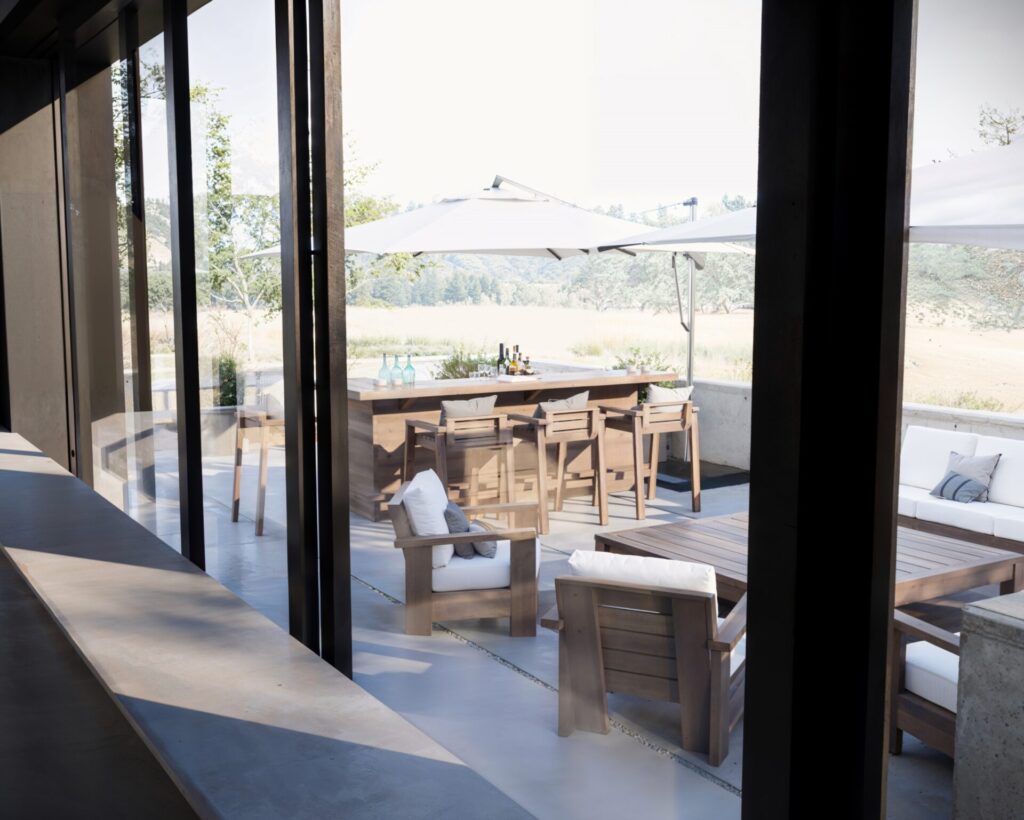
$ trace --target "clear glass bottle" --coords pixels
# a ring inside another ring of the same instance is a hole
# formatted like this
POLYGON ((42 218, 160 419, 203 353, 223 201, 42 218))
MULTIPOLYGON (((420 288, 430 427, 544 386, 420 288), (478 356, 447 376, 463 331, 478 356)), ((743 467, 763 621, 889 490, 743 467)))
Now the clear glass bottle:
POLYGON ((394 386, 399 386, 403 383, 402 369, 399 363, 399 355, 395 354, 394 359, 394 363, 390 371, 390 383, 394 386))
POLYGON ((402 372, 402 382, 406 385, 413 385, 415 382, 416 373, 411 361, 411 354, 407 354, 407 358, 406 365, 402 372))
POLYGON ((387 363, 387 355, 385 352, 382 356, 382 365, 378 372, 377 378, 378 384, 383 385, 390 383, 390 369, 387 363))

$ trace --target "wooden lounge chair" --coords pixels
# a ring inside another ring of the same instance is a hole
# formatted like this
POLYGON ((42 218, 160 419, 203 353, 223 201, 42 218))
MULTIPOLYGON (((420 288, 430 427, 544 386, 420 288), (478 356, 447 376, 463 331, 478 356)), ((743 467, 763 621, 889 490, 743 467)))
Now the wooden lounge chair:
POLYGON ((891 644, 890 753, 901 754, 904 730, 909 732, 926 744, 952 757, 954 753, 956 721, 956 702, 959 667, 960 637, 897 610, 894 614, 894 634, 891 644))
POLYGON ((684 592, 657 587, 574 576, 556 578, 557 609, 542 618, 542 625, 559 632, 559 734, 566 737, 576 729, 601 733, 609 732, 607 693, 614 692, 679 703, 682 748, 708 754, 711 765, 719 766, 728 754, 729 734, 742 715, 746 665, 739 652, 734 653, 746 633, 746 599, 745 595, 721 623, 716 618, 716 595, 705 592, 684 592))
POLYGON ((394 546, 403 550, 405 561, 405 633, 412 635, 430 635, 433 621, 510 617, 510 634, 515 637, 536 635, 538 548, 535 528, 514 526, 518 521, 535 516, 536 504, 528 502, 467 506, 462 508, 469 519, 495 514, 504 514, 509 519, 507 528, 491 528, 484 532, 422 536, 416 536, 403 504, 403 496, 410 485, 406 481, 389 501, 389 511, 396 535, 394 546), (482 541, 509 541, 507 556, 502 549, 494 559, 480 556, 469 559, 454 557, 444 569, 435 569, 432 563, 432 548, 441 544, 471 543, 482 541), (492 571, 498 567, 493 562, 506 562, 502 570, 507 570, 507 587, 472 588, 473 579, 479 577, 479 570, 492 571), (467 581, 464 587, 458 578, 446 577, 445 591, 435 591, 437 573, 458 573, 467 581))

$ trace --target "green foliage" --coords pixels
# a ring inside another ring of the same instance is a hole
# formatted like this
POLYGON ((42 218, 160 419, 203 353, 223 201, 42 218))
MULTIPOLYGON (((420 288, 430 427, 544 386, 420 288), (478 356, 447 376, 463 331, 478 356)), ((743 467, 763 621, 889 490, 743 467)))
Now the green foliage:
POLYGON ((443 354, 458 346, 458 342, 448 338, 410 336, 403 339, 396 336, 365 336, 350 338, 347 343, 348 359, 371 358, 378 358, 383 354, 406 353, 416 356, 433 356, 443 354))
POLYGON ((605 349, 603 344, 597 342, 584 340, 576 343, 570 347, 570 351, 575 356, 581 358, 594 358, 602 355, 605 349))
POLYGON ((755 202, 749 200, 741 194, 730 197, 727 193, 721 198, 722 205, 726 211, 735 211, 754 206, 755 202))
POLYGON ((1012 108, 1004 111, 993 106, 981 105, 979 109, 978 124, 978 135, 986 145, 1009 145, 1015 135, 1024 130, 1024 116, 1018 108, 1012 108))
POLYGON ((482 364, 490 365, 494 364, 494 357, 481 352, 468 352, 462 347, 458 347, 448 356, 439 363, 433 373, 433 379, 467 379, 482 364))
POLYGON ((214 399, 214 405, 220 407, 232 407, 240 404, 239 398, 244 395, 244 383, 238 362, 232 355, 222 355, 214 359, 213 364, 217 375, 214 399))
POLYGON ((1006 406, 1003 402, 993 398, 980 395, 973 391, 962 391, 955 394, 932 393, 916 400, 920 403, 944 407, 995 412, 1005 411, 1006 406))
MULTIPOLYGON (((613 369, 625 369, 629 366, 641 367, 646 366, 654 371, 667 371, 676 370, 675 366, 669 363, 660 349, 653 347, 643 347, 635 346, 630 348, 625 352, 618 355, 613 365, 613 369)), ((638 399, 642 402, 646 400, 647 396, 646 386, 641 386, 638 391, 638 399)), ((663 386, 670 387, 674 386, 674 382, 668 381, 657 383, 663 386)))

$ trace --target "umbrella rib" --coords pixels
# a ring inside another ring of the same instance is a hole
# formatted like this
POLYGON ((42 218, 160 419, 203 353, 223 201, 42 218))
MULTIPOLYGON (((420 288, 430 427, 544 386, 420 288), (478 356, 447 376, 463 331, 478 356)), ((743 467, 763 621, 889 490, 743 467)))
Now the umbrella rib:
POLYGON ((546 248, 547 251, 557 260, 561 261, 562 257, 557 254, 554 250, 550 248, 546 248))

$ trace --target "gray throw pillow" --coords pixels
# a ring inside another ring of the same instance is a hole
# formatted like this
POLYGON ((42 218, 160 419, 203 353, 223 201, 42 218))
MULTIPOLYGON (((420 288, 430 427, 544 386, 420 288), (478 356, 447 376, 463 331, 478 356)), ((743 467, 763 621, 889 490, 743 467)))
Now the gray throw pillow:
MULTIPOLYGON (((496 555, 497 547, 497 541, 494 540, 473 542, 473 548, 480 556, 493 559, 496 555)), ((479 532, 486 532, 490 530, 487 527, 475 521, 470 523, 470 531, 479 532)))
POLYGON ((983 490, 976 500, 983 502, 988 501, 988 491, 993 473, 1001 457, 1001 454, 968 457, 951 450, 947 466, 947 473, 952 472, 973 479, 983 486, 983 490))
POLYGON ((543 418, 547 412, 562 410, 581 410, 587 408, 589 399, 589 391, 582 392, 563 399, 546 401, 539 403, 534 413, 534 418, 543 418))
MULTIPOLYGON (((449 502, 443 514, 450 534, 460 534, 470 531, 470 523, 462 509, 453 502, 449 502)), ((456 555, 466 559, 474 556, 474 544, 470 543, 457 543, 453 544, 456 555)))
POLYGON ((493 414, 497 398, 497 394, 489 396, 482 396, 467 400, 447 400, 441 402, 440 424, 445 425, 447 418, 460 418, 489 415, 493 414))
POLYGON ((979 500, 981 495, 987 488, 980 482, 972 478, 950 471, 936 487, 932 490, 930 494, 941 498, 962 503, 968 503, 979 500))

